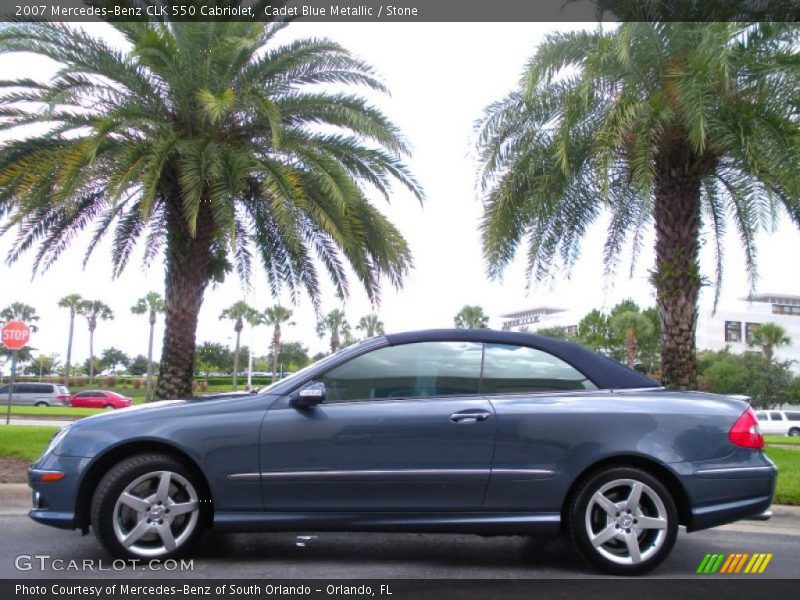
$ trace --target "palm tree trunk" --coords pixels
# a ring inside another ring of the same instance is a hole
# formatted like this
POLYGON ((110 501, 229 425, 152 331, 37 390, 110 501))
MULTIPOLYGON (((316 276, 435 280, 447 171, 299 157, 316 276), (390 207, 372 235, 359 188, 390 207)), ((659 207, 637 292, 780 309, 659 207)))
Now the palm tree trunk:
POLYGON ((701 283, 698 258, 700 222, 700 177, 693 172, 694 156, 690 146, 684 142, 675 142, 663 149, 656 162, 654 219, 656 235, 655 251, 656 257, 656 269, 653 276, 657 297, 657 307, 662 329, 662 348, 661 353, 662 381, 665 386, 676 389, 697 389, 697 375, 695 336, 698 297, 701 283))
POLYGON ((277 322, 274 328, 273 341, 273 347, 272 351, 273 353, 272 376, 272 383, 276 382, 276 376, 278 365, 278 357, 280 350, 280 338, 281 334, 280 330, 280 326, 277 322))
POLYGON ((160 371, 155 394, 156 399, 191 398, 194 372, 195 346, 195 337, 199 313, 210 274, 213 221, 210 204, 205 202, 201 204, 195 237, 188 233, 179 198, 171 198, 166 208, 167 231, 165 309, 165 328, 160 371))
POLYGON ((152 379, 152 355, 154 336, 155 315, 151 312, 147 359, 146 382, 146 402, 150 402, 153 398, 152 379))
POLYGON ((233 361, 233 372, 232 385, 233 391, 237 391, 237 378, 239 358, 240 344, 240 335, 241 331, 239 329, 236 333, 236 341, 234 354, 233 361))
POLYGON ((89 361, 89 382, 90 386, 93 382, 94 370, 94 364, 93 357, 94 359, 93 348, 93 337, 94 331, 91 327, 88 334, 90 334, 89 345, 90 354, 89 361))
POLYGON ((626 342, 627 348, 627 366, 630 368, 634 368, 637 348, 637 341, 634 334, 628 334, 626 342))
POLYGON ((64 378, 64 383, 65 387, 69 387, 69 382, 71 362, 71 352, 73 336, 74 326, 74 320, 75 316, 73 308, 70 311, 70 321, 68 335, 68 345, 66 355, 65 373, 64 378))

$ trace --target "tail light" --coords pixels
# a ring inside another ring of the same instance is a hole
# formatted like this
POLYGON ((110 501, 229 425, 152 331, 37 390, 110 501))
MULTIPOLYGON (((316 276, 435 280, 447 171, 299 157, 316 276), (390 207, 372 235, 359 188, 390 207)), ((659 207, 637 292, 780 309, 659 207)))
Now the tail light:
POLYGON ((728 435, 729 440, 734 444, 741 447, 756 449, 760 449, 764 447, 764 440, 758 426, 758 422, 753 409, 748 407, 732 426, 728 435))
POLYGON ((61 402, 69 402, 71 398, 70 395, 57 395, 55 399, 61 402))

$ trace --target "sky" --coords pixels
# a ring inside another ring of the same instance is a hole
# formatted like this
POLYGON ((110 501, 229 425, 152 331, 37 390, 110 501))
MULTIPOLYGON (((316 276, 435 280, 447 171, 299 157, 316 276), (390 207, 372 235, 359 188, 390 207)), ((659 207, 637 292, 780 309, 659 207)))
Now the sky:
MULTIPOLYGON (((581 258, 570 274, 559 273, 552 281, 526 287, 523 256, 508 267, 501 282, 487 279, 478 229, 483 206, 476 186, 475 123, 487 104, 502 97, 515 86, 524 65, 548 31, 584 28, 592 25, 560 23, 396 23, 297 23, 283 31, 281 40, 311 36, 332 38, 374 66, 391 91, 391 97, 368 95, 400 128, 414 149, 408 163, 427 194, 422 206, 398 185, 389 205, 376 197, 376 204, 408 239, 415 265, 400 291, 385 285, 378 312, 388 332, 452 326, 455 313, 465 304, 481 304, 491 317, 490 326, 499 327, 504 313, 544 304, 585 312, 595 308, 609 308, 624 298, 632 298, 645 307, 655 303, 647 277, 653 262, 651 231, 635 269, 629 273, 629 257, 623 256, 616 276, 604 278, 601 254, 606 235, 604 218, 591 228, 583 242, 581 258)), ((56 307, 58 299, 71 293, 105 301, 116 312, 114 322, 100 322, 95 335, 95 349, 116 346, 132 356, 147 351, 147 317, 130 314, 130 306, 150 289, 163 293, 164 269, 158 260, 146 271, 133 259, 120 279, 112 280, 107 241, 97 249, 85 270, 81 266, 86 243, 78 238, 53 268, 31 280, 32 252, 11 266, 0 262, 0 308, 18 300, 35 306, 41 318, 29 344, 40 352, 65 354, 68 322, 67 310, 56 307)), ((758 236, 760 278, 755 290, 800 295, 800 274, 796 259, 800 254, 800 235, 783 214, 776 229, 758 236)), ((233 345, 233 323, 219 320, 220 311, 241 298, 261 309, 277 302, 289 305, 287 297, 271 298, 262 273, 256 272, 254 289, 247 294, 234 274, 222 285, 207 289, 196 339, 233 345)), ((750 288, 745 274, 743 255, 734 230, 725 237, 725 275, 720 308, 747 294, 750 288)), ((293 308, 295 325, 284 328, 284 341, 301 341, 314 353, 325 350, 328 342, 315 334, 316 320, 310 302, 303 300, 293 308)), ((46 78, 53 68, 45 60, 0 56, 0 71, 6 77, 46 78)), ((373 309, 353 279, 350 296, 343 307, 352 325, 373 309)), ((257 354, 268 353, 271 333, 263 327, 243 333, 242 344, 252 344, 257 354)), ((74 363, 88 357, 88 334, 84 322, 78 321, 73 346, 74 363)), ((713 252, 710 244, 704 244, 700 263, 705 274, 713 277, 713 252)), ((325 312, 342 306, 329 285, 321 303, 325 312)), ((13 244, 13 234, 0 238, 0 257, 4 257, 13 244)), ((701 305, 710 306, 714 294, 709 288, 702 293, 701 305)), ((164 328, 158 322, 155 355, 159 353, 164 328)))

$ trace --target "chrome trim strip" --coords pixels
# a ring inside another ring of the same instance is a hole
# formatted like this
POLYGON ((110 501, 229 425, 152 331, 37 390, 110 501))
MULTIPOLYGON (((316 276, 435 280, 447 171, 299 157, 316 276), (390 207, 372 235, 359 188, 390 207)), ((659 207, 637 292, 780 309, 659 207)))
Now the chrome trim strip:
POLYGON ((694 471, 696 475, 714 474, 733 473, 753 472, 770 471, 776 470, 770 466, 756 466, 754 467, 739 467, 717 468, 698 470, 694 471))
POLYGON ((450 476, 466 476, 481 477, 490 475, 490 469, 398 469, 394 470, 337 470, 315 471, 285 471, 261 472, 262 480, 275 480, 299 478, 307 478, 338 479, 354 477, 377 478, 389 476, 394 477, 427 477, 436 478, 450 476))
POLYGON ((609 389, 613 393, 637 392, 654 391, 664 390, 667 388, 664 386, 657 386, 655 387, 650 387, 628 388, 615 388, 609 389))
POLYGON ((231 481, 248 482, 254 482, 261 481, 261 474, 257 473, 236 473, 227 475, 227 479, 231 481))
POLYGON ((493 478, 512 479, 546 479, 555 476, 555 471, 548 469, 505 468, 501 468, 499 469, 492 469, 491 474, 493 478))

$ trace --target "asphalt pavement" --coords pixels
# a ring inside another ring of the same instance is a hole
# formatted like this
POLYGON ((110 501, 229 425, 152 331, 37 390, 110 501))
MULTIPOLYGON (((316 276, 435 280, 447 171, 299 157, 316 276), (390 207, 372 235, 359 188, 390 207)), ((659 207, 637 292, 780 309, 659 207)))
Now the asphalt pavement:
MULTIPOLYGON (((116 563, 100 548, 92 535, 82 536, 77 532, 59 530, 36 524, 23 515, 1 515, 0 578, 83 578, 90 576, 105 578, 189 577, 234 579, 253 578, 309 579, 314 578, 443 578, 450 579, 497 578, 537 578, 570 579, 599 577, 598 572, 588 565, 566 539, 431 534, 322 533, 206 534, 193 556, 193 569, 189 571, 166 571, 163 564, 156 574, 144 565, 133 566, 116 563), (70 559, 82 566, 88 560, 97 573, 70 567, 70 559)), ((733 530, 721 528, 687 534, 682 530, 671 556, 648 577, 665 578, 706 578, 714 576, 694 574, 706 553, 762 552, 774 555, 764 574, 744 577, 775 578, 799 578, 800 536, 733 530)))

